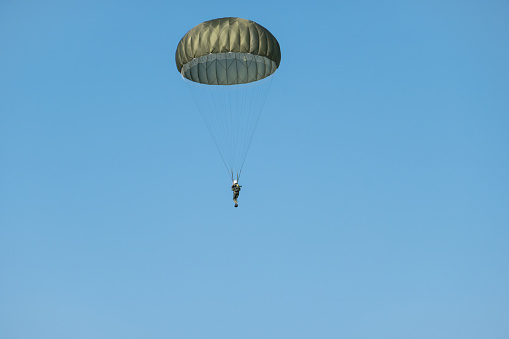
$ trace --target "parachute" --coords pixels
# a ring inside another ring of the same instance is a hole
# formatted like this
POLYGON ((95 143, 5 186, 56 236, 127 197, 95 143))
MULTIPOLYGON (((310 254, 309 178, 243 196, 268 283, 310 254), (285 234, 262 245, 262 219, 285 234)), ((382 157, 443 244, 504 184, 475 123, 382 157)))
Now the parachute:
POLYGON ((274 36, 264 27, 252 21, 240 18, 228 17, 203 22, 191 29, 179 42, 175 56, 177 68, 190 89, 195 101, 221 157, 231 179, 239 178, 270 87, 272 76, 279 66, 281 58, 280 46, 274 36))

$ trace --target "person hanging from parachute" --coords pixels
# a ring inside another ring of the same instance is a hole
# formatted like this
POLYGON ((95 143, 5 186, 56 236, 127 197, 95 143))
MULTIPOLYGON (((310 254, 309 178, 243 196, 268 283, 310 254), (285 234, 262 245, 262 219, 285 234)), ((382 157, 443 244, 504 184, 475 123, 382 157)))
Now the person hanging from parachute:
POLYGON ((238 184, 238 181, 236 180, 234 180, 232 184, 231 190, 233 191, 233 200, 235 204, 234 208, 235 207, 238 207, 238 199, 240 191, 242 186, 238 184))
POLYGON ((238 198, 241 187, 238 182, 269 89, 272 76, 279 67, 281 60, 281 50, 278 41, 270 31, 254 21, 235 17, 224 17, 203 22, 190 29, 179 42, 175 54, 176 67, 182 78, 189 86, 206 126, 209 131, 232 181, 233 200, 238 208, 238 198), (235 181, 233 173, 238 173, 235 181))

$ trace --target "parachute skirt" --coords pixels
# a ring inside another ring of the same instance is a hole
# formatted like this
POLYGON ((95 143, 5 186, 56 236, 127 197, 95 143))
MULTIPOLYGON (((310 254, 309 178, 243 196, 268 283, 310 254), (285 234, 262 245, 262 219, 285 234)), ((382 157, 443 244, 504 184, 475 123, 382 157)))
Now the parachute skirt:
POLYGON ((269 76, 275 72, 277 68, 277 64, 266 57, 245 53, 238 53, 231 52, 225 53, 209 54, 192 60, 183 66, 181 72, 183 77, 194 82, 210 85, 233 85, 244 84, 260 80, 269 76))

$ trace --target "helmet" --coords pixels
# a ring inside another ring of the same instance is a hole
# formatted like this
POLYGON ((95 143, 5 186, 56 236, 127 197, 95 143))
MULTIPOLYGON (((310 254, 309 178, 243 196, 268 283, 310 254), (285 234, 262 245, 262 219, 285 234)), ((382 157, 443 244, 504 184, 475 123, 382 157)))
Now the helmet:
POLYGON ((234 180, 233 183, 233 185, 237 184, 237 180, 234 180))

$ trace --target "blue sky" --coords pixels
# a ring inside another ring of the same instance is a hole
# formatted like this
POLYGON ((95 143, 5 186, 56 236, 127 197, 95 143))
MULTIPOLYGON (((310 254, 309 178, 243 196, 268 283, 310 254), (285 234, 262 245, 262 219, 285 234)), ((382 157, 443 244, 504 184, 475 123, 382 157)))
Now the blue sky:
POLYGON ((284 1, 233 2, 229 1, 1 1, 0 10, 0 338, 111 338, 414 338, 507 338, 509 334, 509 184, 509 120, 509 1, 358 1, 354 2, 284 1), (191 28, 202 21, 234 15, 253 20, 268 28, 281 43, 282 58, 244 168, 239 208, 234 210, 225 169, 192 99, 174 65, 176 43, 191 28))

